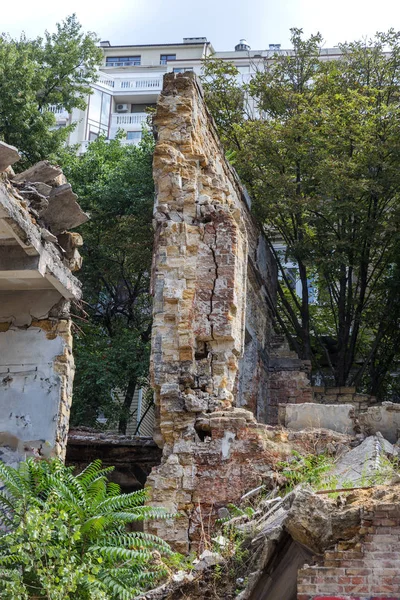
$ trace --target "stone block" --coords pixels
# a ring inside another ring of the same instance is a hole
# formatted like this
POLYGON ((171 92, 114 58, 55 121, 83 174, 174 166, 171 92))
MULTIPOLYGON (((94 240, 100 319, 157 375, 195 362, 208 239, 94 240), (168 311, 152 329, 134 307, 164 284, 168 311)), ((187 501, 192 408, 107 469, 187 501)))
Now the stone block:
POLYGON ((49 184, 62 174, 61 168, 50 164, 48 161, 41 161, 28 169, 16 175, 13 179, 13 181, 18 183, 23 182, 39 182, 49 184))
POLYGON ((388 402, 384 402, 381 406, 371 406, 365 411, 359 414, 359 420, 362 430, 368 434, 375 434, 379 431, 390 443, 394 443, 399 439, 400 423, 400 405, 388 402))
POLYGON ((73 192, 70 184, 65 184, 53 189, 50 194, 48 207, 41 213, 41 217, 48 226, 53 234, 58 235, 71 228, 77 227, 87 221, 90 217, 84 213, 77 202, 77 196, 73 192))
POLYGON ((4 172, 8 167, 12 165, 16 162, 20 160, 20 156, 17 149, 13 146, 9 145, 4 142, 0 141, 0 172, 4 172))
POLYGON ((279 424, 289 429, 297 431, 309 428, 320 428, 329 429, 341 433, 352 434, 354 425, 354 408, 351 404, 335 405, 320 405, 312 403, 305 403, 303 404, 285 404, 279 405, 279 424))

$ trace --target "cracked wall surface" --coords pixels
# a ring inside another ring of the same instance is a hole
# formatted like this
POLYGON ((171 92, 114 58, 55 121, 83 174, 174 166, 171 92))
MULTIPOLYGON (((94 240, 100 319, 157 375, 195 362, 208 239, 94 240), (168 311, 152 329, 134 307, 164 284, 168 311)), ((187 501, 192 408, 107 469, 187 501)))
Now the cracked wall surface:
POLYGON ((184 551, 201 543, 199 531, 204 518, 213 520, 217 507, 234 501, 248 488, 259 483, 262 475, 268 468, 268 457, 274 446, 266 422, 277 423, 277 402, 276 385, 282 380, 290 379, 288 401, 308 401, 312 395, 306 373, 307 367, 275 340, 271 315, 276 293, 276 269, 263 235, 249 212, 250 199, 233 169, 226 160, 212 120, 207 110, 200 85, 192 73, 166 75, 154 120, 157 138, 154 159, 154 176, 156 188, 153 288, 154 299, 151 365, 152 382, 155 392, 157 420, 155 439, 163 449, 162 465, 154 470, 148 480, 152 503, 166 506, 173 512, 180 511, 177 521, 150 525, 151 529, 184 551))
POLYGON ((44 456, 57 455, 64 458, 69 423, 74 367, 69 307, 71 300, 80 299, 80 284, 71 273, 80 267, 81 261, 77 248, 83 242, 80 234, 67 232, 65 228, 77 226, 87 220, 61 170, 43 161, 16 176, 11 167, 19 158, 17 149, 0 142, 0 456, 3 461, 15 464, 28 455, 44 456))

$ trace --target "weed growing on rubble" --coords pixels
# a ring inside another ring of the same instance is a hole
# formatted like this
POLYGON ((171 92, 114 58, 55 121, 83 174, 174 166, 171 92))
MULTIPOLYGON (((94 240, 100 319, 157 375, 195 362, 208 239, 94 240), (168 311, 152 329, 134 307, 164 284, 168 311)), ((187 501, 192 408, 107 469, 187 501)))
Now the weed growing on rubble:
POLYGON ((302 455, 298 452, 293 450, 292 455, 288 461, 282 461, 278 463, 278 468, 281 474, 285 477, 286 481, 283 492, 288 493, 294 489, 298 484, 308 484, 315 489, 322 489, 332 485, 332 478, 328 478, 324 475, 333 467, 333 459, 326 454, 314 454, 302 455))
POLYGON ((222 599, 221 591, 225 589, 224 598, 230 598, 236 596, 246 586, 247 580, 246 575, 251 558, 251 554, 245 543, 245 535, 235 527, 223 526, 222 530, 224 542, 223 546, 217 543, 213 549, 219 553, 223 557, 223 562, 214 566, 212 577, 213 590, 215 599, 222 599))
POLYGON ((77 476, 59 460, 44 461, 28 460, 15 469, 0 462, 0 478, 5 488, 0 493, 0 513, 2 524, 7 529, 0 533, 0 598, 6 600, 37 600, 43 598, 57 600, 128 600, 169 572, 164 557, 173 555, 168 545, 155 536, 140 532, 126 532, 126 524, 147 519, 170 517, 164 509, 143 506, 145 491, 121 494, 119 486, 108 481, 107 476, 112 468, 101 468, 101 461, 95 461, 77 476))
POLYGON ((393 456, 389 457, 383 452, 379 455, 379 468, 373 473, 368 475, 366 471, 366 465, 363 469, 359 483, 359 485, 363 487, 388 484, 387 483, 400 473, 400 462, 398 457, 393 456))

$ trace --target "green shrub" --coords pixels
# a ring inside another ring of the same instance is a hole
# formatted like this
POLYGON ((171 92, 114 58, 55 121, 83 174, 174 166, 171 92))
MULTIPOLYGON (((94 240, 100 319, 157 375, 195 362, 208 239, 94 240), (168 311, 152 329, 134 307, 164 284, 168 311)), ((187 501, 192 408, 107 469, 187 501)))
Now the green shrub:
POLYGON ((3 530, 0 534, 0 598, 10 600, 129 600, 169 571, 162 561, 172 553, 169 546, 159 538, 142 532, 126 532, 126 524, 147 519, 172 517, 163 509, 143 506, 145 491, 121 494, 119 486, 108 481, 107 476, 113 468, 101 468, 101 461, 95 461, 77 476, 58 459, 47 461, 29 459, 20 465, 18 470, 0 463, 0 479, 5 487, 0 493, 0 505, 3 530))
POLYGON ((281 474, 285 476, 286 481, 285 490, 286 494, 299 484, 308 484, 315 489, 320 489, 330 485, 332 478, 326 477, 326 473, 333 468, 333 459, 325 454, 312 454, 302 455, 298 452, 293 450, 290 460, 278 463, 278 467, 281 474))

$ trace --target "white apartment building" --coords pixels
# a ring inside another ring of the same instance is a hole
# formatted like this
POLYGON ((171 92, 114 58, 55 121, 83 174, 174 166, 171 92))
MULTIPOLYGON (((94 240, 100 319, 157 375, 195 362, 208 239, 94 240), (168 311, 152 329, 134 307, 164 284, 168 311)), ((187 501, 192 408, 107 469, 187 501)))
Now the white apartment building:
POLYGON ((147 118, 146 108, 155 106, 162 87, 163 75, 168 72, 180 72, 191 70, 201 73, 202 59, 214 52, 210 42, 203 38, 184 38, 182 43, 172 44, 159 44, 112 46, 107 40, 100 43, 104 56, 104 64, 100 67, 98 80, 93 86, 93 93, 88 96, 86 111, 75 109, 71 115, 60 107, 51 107, 57 119, 57 126, 61 127, 73 121, 77 124, 68 141, 70 145, 79 144, 81 153, 85 151, 89 143, 103 133, 110 139, 114 138, 120 128, 126 133, 125 144, 136 144, 141 138, 143 125, 147 118))
MULTIPOLYGON (((258 65, 268 59, 272 60, 276 53, 288 53, 292 51, 281 49, 279 44, 270 44, 268 50, 252 50, 245 40, 241 40, 232 51, 215 52, 211 43, 204 36, 194 38, 183 38, 183 43, 112 46, 109 41, 99 42, 104 54, 104 64, 100 67, 98 80, 93 86, 93 93, 88 98, 88 105, 86 111, 76 110, 71 114, 59 107, 51 107, 57 119, 57 126, 61 127, 72 122, 78 123, 69 140, 69 145, 80 144, 80 153, 86 150, 88 143, 103 132, 110 140, 114 138, 118 130, 122 129, 126 133, 125 144, 136 144, 141 138, 143 125, 147 117, 146 108, 155 106, 159 94, 162 88, 163 75, 168 72, 181 72, 189 70, 201 74, 203 59, 213 54, 217 58, 232 62, 238 67, 241 81, 247 81, 258 65)), ((338 55, 338 48, 321 50, 321 57, 330 59, 338 55)))

